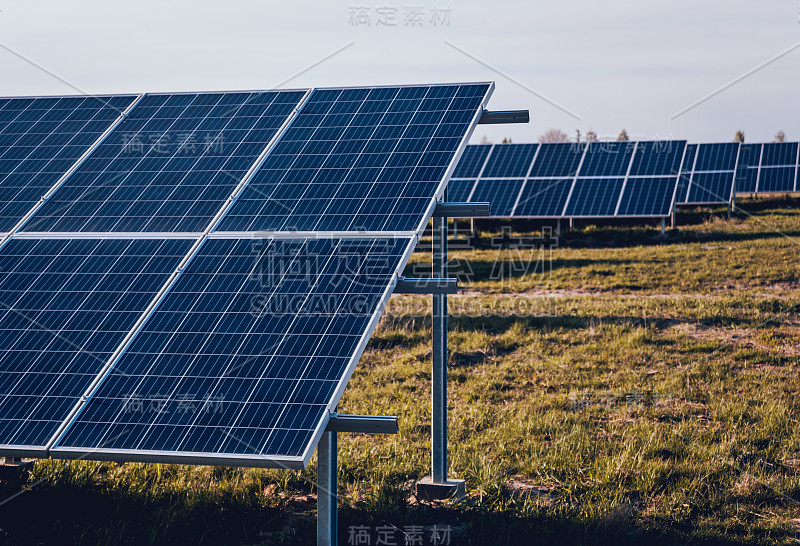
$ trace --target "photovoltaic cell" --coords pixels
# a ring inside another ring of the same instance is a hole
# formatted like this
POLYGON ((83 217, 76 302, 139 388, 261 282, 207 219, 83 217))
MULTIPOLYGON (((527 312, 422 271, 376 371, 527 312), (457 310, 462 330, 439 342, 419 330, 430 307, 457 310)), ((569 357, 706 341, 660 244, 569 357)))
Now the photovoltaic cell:
POLYGON ((650 217, 664 217, 669 216, 677 181, 676 175, 668 177, 647 177, 631 178, 627 180, 617 216, 650 217))
POLYGON ((760 163, 762 144, 742 144, 740 148, 740 154, 737 169, 736 192, 741 193, 755 193, 758 179, 758 172, 760 163))
POLYGON ((482 174, 482 178, 517 178, 526 176, 533 160, 538 144, 512 144, 508 143, 494 146, 482 174))
POLYGON ((476 178, 478 177, 492 146, 488 145, 473 145, 467 146, 451 178, 476 178))
POLYGON ((798 157, 798 143, 765 143, 763 145, 757 191, 759 193, 781 193, 794 191, 798 157))
POLYGON ((475 184, 475 179, 470 180, 450 180, 447 187, 447 200, 450 202, 466 202, 475 184))
POLYGON ((17 445, 42 448, 64 420, 191 247, 192 240, 52 240, 12 239, 0 251, 0 408, 0 448, 17 445))
POLYGON ((248 93, 155 94, 146 96, 25 226, 25 232, 203 232, 304 95, 304 91, 272 91, 248 93))
POLYGON ((602 217, 614 215, 625 178, 577 178, 573 191, 568 203, 565 216, 570 217, 602 217))
POLYGON ((697 148, 695 165, 693 170, 696 172, 706 172, 733 171, 736 167, 739 148, 739 143, 716 143, 714 144, 699 144, 697 148))
POLYGON ((596 177, 600 176, 621 177, 626 176, 634 149, 635 143, 629 142, 591 142, 587 149, 579 172, 580 177, 596 177))
POLYGON ((528 179, 520 195, 519 201, 514 212, 514 217, 561 217, 573 182, 573 178, 560 179, 528 179))
POLYGON ((54 452, 91 450, 96 459, 110 450, 130 450, 133 461, 155 452, 184 456, 195 454, 278 459, 287 462, 311 450, 313 435, 330 409, 341 383, 348 377, 370 332, 381 301, 413 240, 404 238, 320 239, 263 240, 209 239, 81 413, 54 452))
POLYGON ((696 145, 695 159, 691 173, 682 171, 679 187, 679 194, 677 202, 683 204, 729 204, 732 194, 732 190, 737 174, 736 170, 740 144, 735 143, 724 143, 702 144, 696 145))
POLYGON ((676 175, 680 173, 686 141, 648 141, 635 143, 636 151, 630 171, 630 176, 663 176, 676 175))
POLYGON ((688 202, 701 204, 705 203, 710 204, 724 204, 730 201, 733 182, 733 177, 732 173, 724 172, 714 172, 702 173, 694 172, 689 189, 688 202))
POLYGON ((28 213, 44 194, 58 182, 135 100, 135 95, 118 96, 27 98, 0 99, 0 232, 8 232, 28 213))
POLYGON ((223 220, 218 231, 408 231, 418 229, 454 158, 480 110, 490 88, 490 84, 471 84, 361 89, 316 89, 223 220))
POLYGON ((498 180, 481 178, 477 183, 469 202, 476 202, 474 203, 486 202, 490 202, 490 211, 492 216, 506 218, 510 217, 515 203, 522 187, 524 180, 520 179, 508 180, 510 179, 500 179, 498 180))
POLYGON ((543 143, 539 145, 539 151, 531 168, 529 177, 534 178, 562 178, 573 177, 577 174, 578 168, 586 146, 584 143, 543 143))

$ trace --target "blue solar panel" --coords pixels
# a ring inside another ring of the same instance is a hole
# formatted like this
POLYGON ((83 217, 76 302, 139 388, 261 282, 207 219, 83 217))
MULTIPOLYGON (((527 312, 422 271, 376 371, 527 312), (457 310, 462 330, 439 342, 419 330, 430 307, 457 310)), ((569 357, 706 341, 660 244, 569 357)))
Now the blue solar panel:
POLYGON ((275 92, 172 94, 147 95, 125 119, 24 227, 24 231, 107 232, 201 232, 205 229, 305 94, 301 91, 275 92))
POLYGON ((44 240, 12 239, 0 251, 0 388, 0 448, 16 445, 43 448, 158 292, 193 244, 190 240, 44 240))
POLYGON ((798 158, 798 143, 767 143, 763 144, 763 153, 761 163, 761 167, 778 166, 796 166, 798 158))
POLYGON ((60 180, 134 101, 135 95, 121 96, 26 98, 0 99, 0 231, 8 232, 28 213, 44 194, 60 180))
POLYGON ((477 178, 480 174, 486 159, 492 147, 492 145, 473 145, 467 146, 451 178, 477 178))
POLYGON ((614 215, 625 178, 577 178, 564 215, 570 217, 601 217, 614 215))
POLYGON ((733 171, 736 167, 739 148, 739 143, 717 143, 715 144, 699 144, 696 153, 696 159, 694 169, 695 172, 721 171, 733 171))
POLYGON ((475 184, 475 180, 450 180, 447 187, 447 200, 450 202, 466 202, 475 184))
POLYGON ((529 173, 529 177, 536 178, 558 178, 573 177, 577 174, 578 168, 586 146, 584 143, 544 143, 539 145, 539 150, 534 162, 529 173))
POLYGON ((759 175, 758 186, 758 193, 788 193, 794 191, 795 184, 796 170, 795 166, 789 167, 765 167, 762 165, 759 175))
POLYGON ((691 183, 689 187, 689 193, 687 202, 693 204, 724 204, 730 202, 732 189, 734 181, 733 173, 725 172, 715 172, 701 173, 695 172, 692 177, 691 183))
POLYGON ((259 231, 282 230, 323 231, 406 231, 418 229, 441 186, 448 169, 478 114, 490 89, 489 84, 474 84, 360 89, 316 89, 255 176, 246 187, 220 225, 219 231, 259 231))
POLYGON ((560 217, 564 210, 569 192, 573 182, 573 178, 560 179, 528 179, 520 195, 519 201, 514 212, 514 217, 560 217))
POLYGON ((595 177, 602 176, 623 177, 627 174, 635 144, 631 142, 593 142, 588 145, 579 174, 582 177, 595 177))
POLYGON ((494 145, 481 177, 486 178, 517 178, 526 176, 536 153, 537 144, 509 144, 494 145))
POLYGON ((649 141, 636 143, 636 151, 630 171, 630 176, 656 176, 677 175, 680 171, 686 145, 686 141, 649 141))
POLYGON ((491 215, 495 217, 507 218, 510 217, 515 203, 522 187, 524 180, 520 179, 501 179, 497 180, 493 179, 485 179, 481 178, 477 183, 469 202, 481 203, 479 202, 489 202, 491 215))
POLYGON ((314 435, 334 406, 369 334, 391 280, 414 243, 413 238, 381 238, 365 240, 321 239, 264 240, 212 239, 208 240, 53 451, 54 456, 70 456, 65 452, 91 452, 92 458, 102 458, 116 450, 124 450, 126 460, 145 460, 154 453, 180 458, 203 454, 205 460, 235 456, 265 463, 264 457, 295 467, 310 456, 314 435))
POLYGON ((739 160, 737 166, 737 171, 736 192, 743 193, 755 193, 757 184, 759 167, 762 148, 762 144, 743 144, 740 148, 739 160))
POLYGON ((617 216, 650 217, 665 217, 670 215, 673 196, 676 188, 676 176, 668 177, 651 177, 629 178, 626 183, 617 216))

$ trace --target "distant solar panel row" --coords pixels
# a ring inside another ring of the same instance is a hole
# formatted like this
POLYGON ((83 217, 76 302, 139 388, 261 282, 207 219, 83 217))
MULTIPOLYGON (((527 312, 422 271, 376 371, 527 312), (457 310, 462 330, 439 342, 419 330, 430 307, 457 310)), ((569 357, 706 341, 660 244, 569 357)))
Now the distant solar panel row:
MULTIPOLYGON (((515 145, 504 144, 494 146, 486 153, 483 146, 479 154, 488 156, 475 178, 465 179, 454 178, 450 183, 448 197, 450 201, 490 202, 493 217, 537 218, 666 217, 671 211, 685 146, 683 141, 658 142, 616 142, 583 144, 555 143, 515 145)), ((455 171, 460 174, 477 172, 474 167, 455 171)), ((468 152, 473 165, 479 152, 468 152)))
POLYGON ((17 228, 0 242, 0 431, 0 453, 30 456, 294 467, 305 466, 401 272, 493 88, 491 83, 299 91, 146 95, 124 115, 107 113, 108 123, 87 130, 79 161, 63 162, 7 222, 17 228))
POLYGON ((800 143, 780 143, 746 144, 741 146, 740 159, 737 171, 737 193, 784 193, 800 191, 800 143))

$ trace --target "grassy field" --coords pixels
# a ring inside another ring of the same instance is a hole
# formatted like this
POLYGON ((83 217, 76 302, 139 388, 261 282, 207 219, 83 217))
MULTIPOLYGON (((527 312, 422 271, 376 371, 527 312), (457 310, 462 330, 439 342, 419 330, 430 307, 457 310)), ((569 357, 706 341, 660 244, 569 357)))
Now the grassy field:
MULTIPOLYGON (((779 210, 768 203, 743 203, 746 212, 731 220, 701 212, 685 215, 686 224, 660 239, 657 228, 586 227, 565 233, 557 245, 540 250, 499 249, 451 252, 466 293, 450 299, 450 474, 467 480, 469 495, 461 501, 432 505, 414 497, 412 482, 428 474, 430 403, 430 299, 395 295, 339 406, 341 412, 398 415, 401 433, 395 437, 340 436, 340 542, 346 545, 355 526, 365 527, 375 545, 380 527, 390 529, 397 545, 418 525, 428 545, 433 527, 450 531, 450 544, 797 544, 800 537, 800 282, 800 212, 784 203, 779 210)), ((315 464, 303 472, 159 465, 40 461, 28 472, 1 476, 0 541, 10 544, 314 544, 315 527, 315 464)), ((408 270, 430 262, 430 255, 416 253, 408 270)))

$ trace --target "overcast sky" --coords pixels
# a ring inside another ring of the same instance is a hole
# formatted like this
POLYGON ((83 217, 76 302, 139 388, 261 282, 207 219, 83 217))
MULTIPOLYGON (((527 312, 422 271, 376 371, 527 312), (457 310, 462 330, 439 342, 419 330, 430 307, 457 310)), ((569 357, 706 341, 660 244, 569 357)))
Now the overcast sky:
POLYGON ((678 138, 698 142, 731 140, 736 129, 744 129, 748 141, 767 141, 781 128, 791 140, 800 140, 800 0, 674 0, 662 2, 625 0, 536 2, 476 1, 446 3, 423 0, 390 2, 288 1, 282 2, 179 0, 142 0, 124 4, 107 1, 0 0, 0 95, 71 94, 78 90, 89 93, 272 88, 334 53, 341 51, 288 82, 283 87, 389 84, 495 80, 497 86, 490 105, 493 109, 530 108, 533 122, 528 125, 479 127, 472 141, 486 135, 495 142, 508 135, 516 142, 534 141, 548 128, 559 128, 571 135, 591 129, 603 136, 615 136, 624 127, 632 138, 678 138), (771 63, 674 119, 675 115, 772 59, 771 63), (773 60, 796 45, 798 49, 773 60))

